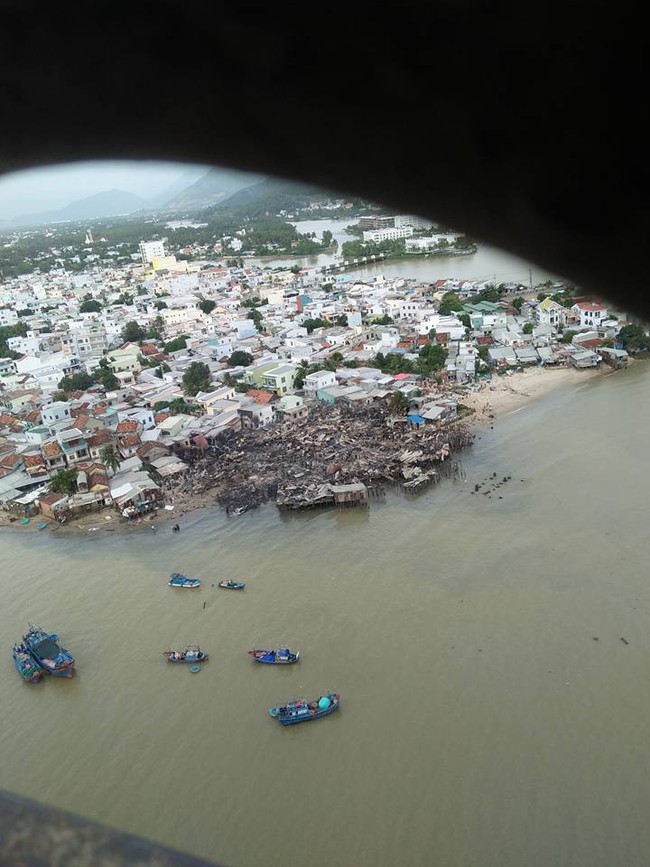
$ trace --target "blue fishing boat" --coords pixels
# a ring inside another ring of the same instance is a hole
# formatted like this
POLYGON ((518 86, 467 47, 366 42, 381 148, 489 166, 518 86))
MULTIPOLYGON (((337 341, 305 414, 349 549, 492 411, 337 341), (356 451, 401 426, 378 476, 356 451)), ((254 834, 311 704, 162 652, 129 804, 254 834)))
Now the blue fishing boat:
POLYGON ((218 586, 222 588, 227 589, 241 590, 245 588, 245 582, 237 582, 230 580, 224 580, 219 582, 218 586))
POLYGON ((53 633, 48 633, 39 627, 30 624, 28 631, 23 637, 24 646, 44 672, 59 677, 72 677, 74 672, 75 660, 68 650, 59 645, 59 636, 53 633))
POLYGON ((168 582, 169 586, 184 588, 197 588, 202 584, 199 578, 190 578, 180 573, 172 573, 168 582))
POLYGON ((300 656, 299 652, 293 653, 285 646, 280 646, 277 651, 273 650, 260 650, 254 649, 247 652, 255 662, 266 664, 284 665, 296 663, 300 656))
POLYGON ((15 667, 26 682, 35 683, 41 681, 44 673, 41 667, 27 649, 23 643, 18 643, 14 645, 12 654, 15 667))
POLYGON ((163 656, 170 662, 177 663, 194 663, 208 661, 208 654, 202 651, 198 645, 187 645, 183 651, 176 651, 170 650, 163 652, 163 656))
POLYGON ((268 713, 279 721, 281 725, 286 726, 320 718, 335 712, 339 707, 339 693, 329 692, 312 701, 308 701, 301 699, 291 700, 282 706, 270 708, 268 713))

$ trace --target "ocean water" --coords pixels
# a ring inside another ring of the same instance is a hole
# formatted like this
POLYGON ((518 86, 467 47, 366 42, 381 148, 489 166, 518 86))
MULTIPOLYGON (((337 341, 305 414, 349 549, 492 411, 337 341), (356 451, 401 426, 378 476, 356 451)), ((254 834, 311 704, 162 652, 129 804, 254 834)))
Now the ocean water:
POLYGON ((182 533, 98 533, 72 538, 10 529, 0 532, 0 624, 4 648, 0 676, 0 762, 2 787, 231 867, 443 865, 450 867, 646 866, 650 847, 650 755, 645 728, 650 714, 650 616, 647 428, 649 417, 650 367, 638 361, 628 369, 550 395, 495 421, 462 456, 462 479, 444 481, 414 498, 391 492, 362 509, 281 513, 273 504, 232 519, 216 506, 181 518, 182 533), (31 621, 57 632, 79 661, 75 678, 26 686, 11 665, 11 646, 31 621), (267 709, 295 695, 313 698, 329 688, 341 692, 341 710, 310 725, 281 728, 267 709), (245 651, 283 642, 302 654, 299 664, 284 668, 255 665, 245 651), (198 642, 211 656, 198 675, 165 661, 162 651, 198 642), (171 570, 200 576, 202 589, 187 592, 166 586, 171 570), (223 578, 247 581, 245 592, 230 592, 213 586, 223 578))

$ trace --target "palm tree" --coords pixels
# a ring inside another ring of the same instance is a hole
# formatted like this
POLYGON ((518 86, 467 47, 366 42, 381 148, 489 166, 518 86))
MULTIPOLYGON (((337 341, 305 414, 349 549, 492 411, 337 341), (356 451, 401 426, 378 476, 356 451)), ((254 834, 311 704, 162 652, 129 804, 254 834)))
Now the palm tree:
POLYGON ((121 461, 121 457, 114 444, 107 444, 100 450, 100 458, 102 462, 106 467, 114 472, 120 465, 121 461))

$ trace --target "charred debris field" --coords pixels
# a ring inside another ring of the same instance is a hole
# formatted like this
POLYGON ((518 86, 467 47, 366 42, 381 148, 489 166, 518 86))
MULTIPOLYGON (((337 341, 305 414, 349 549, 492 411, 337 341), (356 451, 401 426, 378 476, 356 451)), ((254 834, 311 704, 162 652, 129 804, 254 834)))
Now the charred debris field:
POLYGON ((403 418, 392 415, 385 406, 360 407, 319 405, 313 409, 308 418, 296 423, 229 433, 208 449, 176 450, 191 467, 182 488, 193 495, 215 491, 219 504, 228 510, 249 509, 274 500, 280 508, 299 509, 330 505, 367 505, 369 497, 383 494, 388 485, 413 494, 445 477, 458 477, 462 472, 457 454, 473 443, 473 435, 466 424, 456 418, 416 427, 403 418))

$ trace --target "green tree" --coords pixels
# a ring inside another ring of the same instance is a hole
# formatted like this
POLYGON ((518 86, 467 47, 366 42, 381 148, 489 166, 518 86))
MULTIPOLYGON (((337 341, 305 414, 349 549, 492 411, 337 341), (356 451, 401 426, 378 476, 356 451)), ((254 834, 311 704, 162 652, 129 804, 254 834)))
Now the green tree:
POLYGON ((146 335, 146 329, 145 329, 135 321, 128 321, 122 331, 122 342, 133 342, 137 343, 144 339, 146 335))
POLYGON ((216 307, 216 302, 213 300, 207 299, 200 302, 199 306, 203 313, 208 314, 216 307))
POLYGON ((119 385, 119 380, 110 367, 106 358, 102 358, 99 362, 99 366, 93 372, 93 374, 95 381, 101 384, 108 391, 116 389, 119 385))
POLYGON ((408 409, 410 405, 410 400, 402 391, 395 391, 391 396, 389 402, 390 411, 394 414, 403 415, 408 409))
POLYGON ((318 317, 314 318, 310 318, 306 319, 302 322, 302 326, 307 329, 308 334, 311 334, 315 329, 320 328, 324 328, 331 327, 332 324, 329 320, 318 317))
POLYGON ((121 457, 117 449, 114 444, 106 444, 100 451, 100 460, 107 468, 115 472, 121 463, 121 457))
POLYGON ((523 297, 519 296, 511 300, 512 305, 518 314, 520 313, 523 304, 525 300, 523 297))
POLYGON ((464 305, 456 293, 448 292, 443 297, 439 305, 438 312, 442 315, 448 315, 454 312, 462 311, 464 305))
POLYGON ((58 388, 68 394, 75 391, 84 391, 95 384, 95 380, 88 374, 84 372, 80 372, 62 378, 58 383, 58 388))
POLYGON ((184 373, 182 380, 183 391, 188 395, 194 396, 200 391, 207 391, 210 389, 211 381, 210 369, 208 365, 203 362, 192 362, 184 373))
POLYGON ((186 348, 186 342, 188 338, 189 340, 189 335, 182 335, 164 344, 164 353, 172 353, 186 348))
POLYGON ((253 357, 251 354, 241 350, 235 350, 228 359, 228 364, 231 366, 249 366, 253 361, 253 357))
POLYGON ((636 324, 632 324, 621 327, 616 339, 627 350, 634 351, 648 347, 648 338, 643 327, 636 324))
POLYGON ((348 327, 348 318, 346 314, 341 314, 336 317, 335 322, 336 326, 344 327, 348 327))
POLYGON ((526 322, 523 326, 523 330, 522 328, 523 334, 527 335, 532 333, 534 329, 535 326, 533 322, 526 322))
POLYGON ((78 473, 75 468, 67 468, 59 470, 52 475, 49 482, 48 487, 51 492, 62 493, 70 495, 75 493, 77 489, 77 477, 78 473))
POLYGON ((160 310, 165 309, 167 309, 167 305, 165 301, 161 300, 160 300, 155 303, 155 305, 156 309, 160 310))
POLYGON ((101 311, 102 307, 101 303, 95 299, 90 299, 83 301, 79 308, 80 313, 91 312, 97 312, 101 311))
POLYGON ((444 367, 448 354, 447 348, 439 344, 427 344, 418 352, 418 367, 419 371, 422 375, 429 376, 435 371, 444 367))
POLYGON ((565 330, 561 338, 561 342, 566 344, 570 343, 577 332, 570 330, 565 330))

